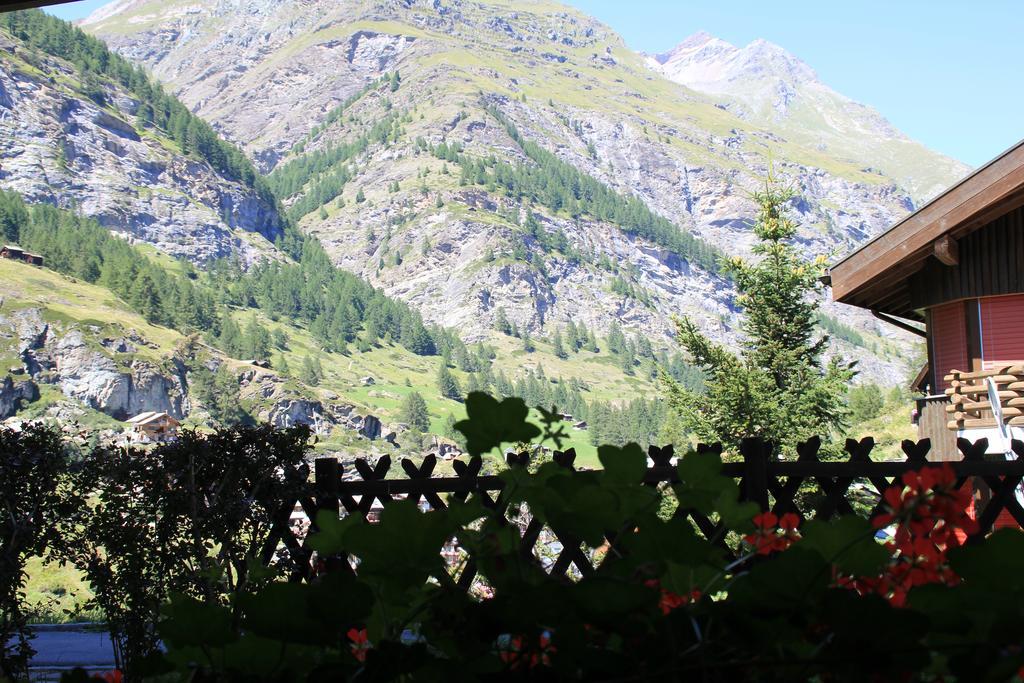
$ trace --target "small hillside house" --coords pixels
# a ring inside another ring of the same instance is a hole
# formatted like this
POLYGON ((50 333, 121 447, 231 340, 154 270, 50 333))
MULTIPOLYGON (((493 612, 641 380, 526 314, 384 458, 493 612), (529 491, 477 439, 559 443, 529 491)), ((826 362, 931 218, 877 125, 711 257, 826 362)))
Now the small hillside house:
POLYGON ((44 261, 42 256, 25 251, 19 247, 14 245, 3 245, 0 249, 0 258, 22 261, 31 265, 42 266, 44 261))
POLYGON ((881 319, 925 337, 927 344, 927 362, 914 384, 925 396, 917 401, 920 438, 931 438, 933 459, 958 459, 956 436, 989 436, 968 432, 997 426, 1004 431, 1024 423, 1024 393, 1015 393, 1024 380, 1024 324, 1024 141, 973 173, 830 268, 830 278, 834 300, 867 309, 881 319), (991 400, 1001 401, 993 411, 991 400))
POLYGON ((127 424, 131 425, 130 440, 136 443, 166 443, 177 438, 177 430, 180 424, 178 420, 164 412, 155 412, 151 411, 139 414, 127 420, 127 424))

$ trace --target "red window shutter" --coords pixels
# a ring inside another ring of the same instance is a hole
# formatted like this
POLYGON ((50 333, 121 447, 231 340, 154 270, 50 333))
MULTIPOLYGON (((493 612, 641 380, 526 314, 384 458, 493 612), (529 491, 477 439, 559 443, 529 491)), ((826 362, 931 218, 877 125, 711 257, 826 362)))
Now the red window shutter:
POLYGON ((942 393, 950 385, 942 378, 952 370, 970 371, 968 354, 966 325, 963 302, 958 302, 931 308, 931 320, 930 331, 935 371, 936 393, 942 393))
POLYGON ((981 317, 982 352, 985 368, 1001 363, 1019 361, 1024 361, 1024 294, 983 299, 980 301, 981 317))

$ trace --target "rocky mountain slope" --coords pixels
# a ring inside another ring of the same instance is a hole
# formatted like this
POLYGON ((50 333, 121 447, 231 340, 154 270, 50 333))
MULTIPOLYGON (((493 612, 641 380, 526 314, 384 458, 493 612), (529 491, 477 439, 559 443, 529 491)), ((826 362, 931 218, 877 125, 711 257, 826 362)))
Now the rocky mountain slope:
POLYGON ((970 170, 963 164, 931 152, 896 129, 879 113, 838 93, 822 82, 811 67, 778 45, 759 39, 741 49, 703 31, 687 38, 670 51, 648 57, 648 65, 671 80, 711 96, 740 118, 765 126, 778 134, 836 157, 878 169, 908 189, 915 200, 929 198, 948 187, 950 180, 964 176, 970 170))
POLYGON ((166 253, 201 263, 235 254, 248 263, 274 253, 273 242, 281 233, 282 223, 273 204, 245 183, 225 177, 203 159, 185 153, 162 129, 139 122, 140 99, 110 79, 87 74, 71 62, 53 57, 0 29, 0 188, 17 191, 28 200, 77 209, 123 237, 152 244, 166 253))
MULTIPOLYGON (((851 117, 840 101, 846 119, 862 121, 854 131, 845 123, 833 137, 854 136, 863 153, 853 154, 801 129, 805 117, 792 115, 788 127, 713 94, 684 87, 655 72, 610 29, 575 10, 550 2, 431 0, 344 3, 256 0, 197 3, 184 0, 117 0, 90 17, 82 26, 167 83, 182 100, 250 153, 262 170, 272 172, 304 231, 319 237, 337 263, 419 308, 426 319, 455 327, 470 339, 485 337, 502 308, 518 326, 545 335, 572 319, 605 331, 614 319, 667 344, 672 313, 689 314, 718 339, 735 340, 735 312, 728 284, 703 263, 639 229, 624 229, 577 192, 582 174, 597 180, 624 202, 633 197, 707 246, 729 253, 746 253, 753 206, 747 195, 767 174, 769 152, 778 178, 800 191, 792 207, 803 227, 801 239, 809 255, 838 253, 886 228, 937 188, 956 179, 964 167, 915 145, 870 116, 851 117), (564 164, 527 189, 506 184, 508 167, 538 168, 544 159, 537 148, 564 164), (555 197, 568 184, 574 197, 567 203, 555 197)), ((862 343, 842 346, 842 353, 861 359, 869 377, 893 378, 907 341, 868 317, 847 311, 829 310, 856 329, 862 343)), ((775 51, 767 48, 745 60, 750 79, 773 83, 775 51)), ((794 78, 811 79, 810 70, 793 65, 794 78)))
POLYGON ((200 387, 201 375, 225 368, 229 383, 219 391, 233 391, 233 397, 253 419, 281 426, 308 424, 324 439, 332 438, 367 452, 380 447, 386 452, 398 447, 397 432, 372 414, 373 407, 340 399, 338 393, 305 385, 273 369, 234 360, 195 337, 187 337, 166 328, 150 324, 106 290, 47 270, 0 258, 0 410, 0 420, 53 419, 71 430, 75 424, 94 429, 123 430, 122 420, 145 411, 165 412, 189 425, 209 425, 211 406, 200 387))

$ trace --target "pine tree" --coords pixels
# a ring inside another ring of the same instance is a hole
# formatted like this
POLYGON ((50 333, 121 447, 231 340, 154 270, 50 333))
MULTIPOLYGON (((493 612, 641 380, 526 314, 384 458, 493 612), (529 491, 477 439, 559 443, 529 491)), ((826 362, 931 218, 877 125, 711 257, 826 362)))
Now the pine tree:
POLYGON ((362 203, 366 201, 366 198, 362 188, 359 188, 355 197, 356 203, 362 203))
POLYGON ((241 330, 230 315, 225 315, 220 326, 220 332, 217 343, 221 350, 227 354, 236 358, 242 355, 242 335, 241 330))
POLYGON ((625 343, 626 339, 621 327, 617 320, 613 319, 610 326, 606 340, 608 349, 611 353, 617 354, 624 351, 625 343))
POLYGON ((556 330, 553 336, 552 345, 554 355, 558 358, 563 360, 568 358, 568 354, 565 350, 563 345, 562 336, 560 330, 556 330))
POLYGON ((271 333, 272 343, 275 348, 285 350, 288 348, 288 338, 285 332, 279 327, 275 327, 271 333))
POLYGON ((570 350, 574 353, 578 352, 581 345, 579 341, 579 331, 575 323, 571 319, 567 325, 565 338, 570 350))
POLYGON ((534 352, 536 348, 529 334, 528 330, 524 329, 522 333, 522 347, 525 352, 530 353, 534 352))
POLYGON ((439 390, 441 396, 447 398, 454 400, 461 401, 462 397, 461 389, 457 380, 453 374, 449 370, 447 363, 442 361, 439 367, 437 378, 437 382, 439 390))
POLYGON ((303 360, 303 364, 300 370, 299 379, 303 382, 311 386, 317 386, 322 378, 322 369, 318 358, 306 355, 303 360))
POLYGON ((835 359, 825 364, 821 357, 828 344, 828 336, 816 337, 815 314, 819 305, 822 286, 818 278, 825 263, 822 257, 813 264, 802 260, 792 242, 797 225, 783 214, 792 192, 778 189, 769 177, 764 189, 753 195, 760 208, 753 230, 758 241, 753 250, 760 260, 752 263, 736 257, 727 263, 740 295, 736 301, 745 309, 740 328, 746 337, 738 354, 706 338, 689 318, 677 319, 678 341, 707 376, 705 393, 698 394, 662 373, 670 405, 678 412, 685 427, 705 442, 719 441, 734 450, 743 437, 760 437, 791 453, 795 445, 815 435, 825 436, 846 424, 846 386, 855 374, 854 366, 835 359))
POLYGON ((419 432, 425 432, 429 431, 430 425, 430 417, 426 402, 418 392, 414 391, 409 393, 403 401, 400 411, 400 420, 419 432))
POLYGON ((136 279, 133 288, 131 299, 133 306, 149 323, 160 323, 163 319, 163 307, 156 283, 147 270, 143 270, 136 279))
POLYGON ((504 307, 499 307, 496 312, 495 317, 494 328, 499 332, 506 335, 512 335, 512 327, 508 319, 504 307))
POLYGON ((264 360, 269 357, 271 342, 271 336, 267 331, 259 322, 254 314, 253 314, 246 328, 243 338, 243 353, 249 358, 259 360, 264 360))
POLYGON ((278 355, 277 360, 273 364, 274 368, 281 374, 286 375, 290 373, 290 367, 283 353, 278 355))

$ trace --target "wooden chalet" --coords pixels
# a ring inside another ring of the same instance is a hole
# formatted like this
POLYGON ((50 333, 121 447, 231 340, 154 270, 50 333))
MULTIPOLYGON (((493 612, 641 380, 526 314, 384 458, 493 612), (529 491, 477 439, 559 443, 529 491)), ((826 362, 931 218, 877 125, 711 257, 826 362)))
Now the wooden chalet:
POLYGON ((13 245, 3 245, 0 249, 0 258, 22 261, 31 265, 42 266, 44 262, 43 256, 28 252, 17 246, 13 245))
POLYGON ((1016 424, 1024 412, 1024 375, 1014 376, 1024 362, 1024 140, 831 267, 830 276, 834 300, 873 311, 876 316, 927 339, 928 362, 915 384, 926 395, 917 401, 920 438, 931 437, 935 459, 957 459, 956 436, 966 430, 996 426, 992 405, 986 405, 989 376, 998 383, 993 394, 1001 403, 1002 425, 1016 424))
POLYGON ((140 443, 165 443, 177 439, 177 430, 180 424, 178 420, 164 412, 151 411, 138 414, 126 421, 131 427, 130 437, 133 442, 140 443))

